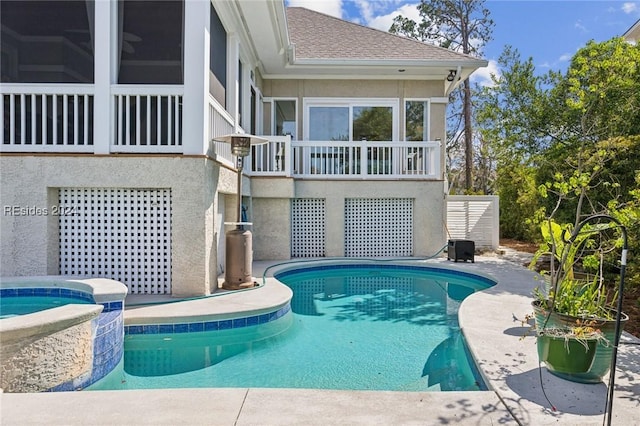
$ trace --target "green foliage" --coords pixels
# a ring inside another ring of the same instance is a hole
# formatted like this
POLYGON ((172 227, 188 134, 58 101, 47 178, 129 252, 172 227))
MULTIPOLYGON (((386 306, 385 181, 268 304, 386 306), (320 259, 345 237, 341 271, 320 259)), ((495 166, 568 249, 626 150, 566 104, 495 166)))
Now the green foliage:
POLYGON ((501 169, 502 173, 497 176, 495 185, 500 197, 500 232, 503 237, 512 238, 531 242, 537 238, 539 229, 537 221, 533 219, 539 206, 535 178, 535 172, 532 168, 518 164, 505 164, 501 169))
MULTIPOLYGON (((490 144, 496 160, 496 190, 501 198, 501 231, 503 236, 522 237, 532 241, 536 232, 530 232, 550 216, 558 223, 576 224, 591 213, 609 213, 625 225, 629 235, 629 251, 627 271, 627 286, 640 285, 640 262, 634 261, 640 253, 640 157, 640 46, 626 43, 618 38, 602 43, 590 42, 576 53, 566 73, 551 72, 541 76, 536 75, 532 59, 522 60, 517 51, 507 46, 498 62, 503 75, 494 77, 494 86, 485 88, 475 110, 479 130, 490 144)), ((603 254, 603 260, 581 256, 581 268, 603 264, 602 273, 609 281, 618 273, 620 251, 619 247, 603 254)))
POLYGON ((605 243, 613 241, 614 246, 618 241, 618 236, 606 233, 613 225, 607 222, 594 225, 586 224, 575 231, 572 224, 558 224, 552 219, 547 219, 540 228, 543 239, 539 249, 534 256, 529 268, 534 268, 542 256, 550 256, 550 281, 545 293, 536 288, 533 295, 548 308, 563 314, 584 318, 614 319, 616 295, 610 296, 603 274, 604 254, 609 253, 610 246, 605 243), (593 271, 591 278, 577 278, 576 267, 580 266, 582 276, 587 271, 593 271))
POLYGON ((555 310, 560 313, 581 318, 594 318, 610 320, 615 319, 615 297, 609 297, 607 288, 595 278, 589 281, 573 279, 567 279, 559 284, 556 291, 551 290, 548 295, 548 300, 552 302, 555 310))
POLYGON ((576 53, 572 60, 563 84, 558 87, 558 95, 565 98, 567 107, 579 117, 583 118, 583 130, 593 135, 598 139, 606 139, 614 136, 640 134, 640 63, 640 46, 627 43, 621 38, 615 38, 601 43, 591 41, 576 53))

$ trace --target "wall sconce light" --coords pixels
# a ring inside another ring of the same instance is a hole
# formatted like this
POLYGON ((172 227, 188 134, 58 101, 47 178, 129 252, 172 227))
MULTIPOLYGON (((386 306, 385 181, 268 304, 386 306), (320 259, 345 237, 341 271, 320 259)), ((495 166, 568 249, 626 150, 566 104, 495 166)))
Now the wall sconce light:
POLYGON ((456 70, 449 70, 449 73, 447 77, 446 78, 447 81, 452 82, 454 81, 456 74, 456 70))

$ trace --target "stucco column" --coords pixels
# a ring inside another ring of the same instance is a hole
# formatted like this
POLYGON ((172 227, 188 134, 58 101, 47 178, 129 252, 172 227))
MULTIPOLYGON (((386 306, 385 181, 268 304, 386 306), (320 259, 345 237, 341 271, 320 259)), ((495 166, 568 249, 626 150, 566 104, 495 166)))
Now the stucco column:
POLYGON ((339 256, 340 257, 344 256, 345 247, 344 246, 344 208, 345 199, 343 195, 335 195, 327 195, 325 202, 326 212, 325 210, 327 229, 325 230, 326 238, 326 256, 331 257, 339 256))

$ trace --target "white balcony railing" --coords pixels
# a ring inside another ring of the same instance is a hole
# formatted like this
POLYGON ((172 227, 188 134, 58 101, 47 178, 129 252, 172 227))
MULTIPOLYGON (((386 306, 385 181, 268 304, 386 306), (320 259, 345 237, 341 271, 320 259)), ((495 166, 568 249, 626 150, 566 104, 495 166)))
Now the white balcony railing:
POLYGON ((94 135, 93 130, 93 86, 78 84, 58 84, 54 85, 38 84, 3 84, 0 102, 0 118, 2 122, 3 134, 0 151, 7 152, 93 152, 94 135))
MULTIPOLYGON (((182 99, 184 90, 182 86, 116 85, 111 87, 112 135, 94 135, 94 85, 70 84, 3 84, 0 96, 0 119, 4 128, 0 152, 61 152, 90 153, 96 151, 96 146, 109 146, 109 152, 136 153, 183 153, 182 99)), ((250 158, 246 158, 245 171, 252 176, 279 176, 299 178, 330 179, 440 179, 441 142, 365 141, 356 142, 334 141, 291 141, 290 137, 266 136, 270 143, 253 147, 250 158)), ((233 118, 212 96, 209 101, 208 135, 212 138, 242 130, 234 124, 233 118)), ((235 163, 229 144, 213 141, 207 153, 223 164, 233 167, 235 163)))
POLYGON ((354 142, 330 141, 300 141, 290 142, 288 137, 265 136, 271 141, 267 144, 253 147, 250 165, 251 174, 256 176, 279 175, 300 178, 345 179, 400 179, 407 178, 440 179, 440 142, 374 142, 370 141, 354 142))
POLYGON ((252 146, 248 168, 250 174, 264 176, 291 176, 291 136, 262 136, 270 141, 267 144, 252 146))
POLYGON ((111 92, 114 99, 114 118, 115 136, 109 151, 114 152, 169 153, 182 153, 182 104, 183 86, 152 86, 148 85, 140 86, 118 85, 112 87, 111 92))
MULTIPOLYGON (((216 136, 220 136, 235 133, 234 121, 231 115, 211 96, 209 98, 209 135, 213 140, 216 136)), ((214 141, 212 142, 213 150, 213 154, 219 162, 227 163, 227 165, 233 166, 235 161, 231 152, 231 146, 227 143, 214 141)))

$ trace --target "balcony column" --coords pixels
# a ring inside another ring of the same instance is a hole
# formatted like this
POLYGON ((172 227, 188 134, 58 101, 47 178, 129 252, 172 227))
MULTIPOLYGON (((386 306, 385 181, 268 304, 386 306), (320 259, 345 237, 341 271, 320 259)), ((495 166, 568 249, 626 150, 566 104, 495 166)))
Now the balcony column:
POLYGON ((95 24, 94 35, 94 109, 93 118, 94 140, 94 154, 109 154, 110 146, 114 133, 112 100, 110 90, 111 84, 117 82, 117 70, 114 65, 118 63, 115 59, 117 44, 117 35, 114 29, 117 24, 117 2, 96 1, 94 13, 95 24))
POLYGON ((238 79, 239 66, 238 65, 240 55, 239 50, 240 48, 238 35, 234 34, 228 34, 227 57, 227 110, 232 116, 234 120, 234 132, 239 132, 240 124, 239 119, 241 111, 239 111, 239 95, 240 83, 238 79))
POLYGON ((210 25, 209 21, 210 9, 210 2, 206 0, 189 0, 184 2, 184 84, 183 107, 183 154, 204 154, 207 150, 209 141, 208 128, 209 59, 210 55, 210 25))

